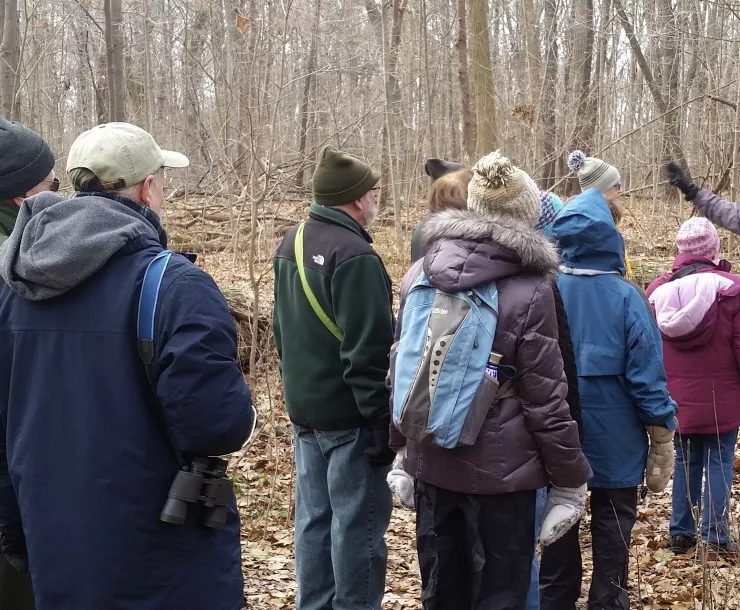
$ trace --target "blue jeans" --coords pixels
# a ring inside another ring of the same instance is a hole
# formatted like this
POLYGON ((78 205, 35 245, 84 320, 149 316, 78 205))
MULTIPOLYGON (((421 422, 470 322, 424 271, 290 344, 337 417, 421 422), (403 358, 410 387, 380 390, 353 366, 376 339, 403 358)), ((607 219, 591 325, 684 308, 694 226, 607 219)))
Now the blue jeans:
POLYGON ((536 553, 541 526, 541 522, 547 498, 547 488, 537 489, 535 515, 535 554, 532 560, 530 585, 526 601, 525 610, 539 610, 540 606, 539 583, 539 561, 536 553))
POLYGON ((692 506, 700 506, 702 497, 702 479, 704 475, 704 491, 701 534, 702 539, 707 542, 723 544, 729 542, 729 501, 733 475, 734 451, 737 439, 738 430, 717 434, 703 434, 675 435, 676 458, 670 527, 670 536, 683 535, 693 537, 697 535, 692 506))
POLYGON ((392 507, 392 494, 385 480, 390 468, 371 466, 363 452, 372 442, 369 430, 358 428, 333 431, 321 431, 294 425, 295 438, 296 489, 295 546, 297 587, 296 610, 380 610, 385 586, 387 551, 384 536, 389 524, 392 507))

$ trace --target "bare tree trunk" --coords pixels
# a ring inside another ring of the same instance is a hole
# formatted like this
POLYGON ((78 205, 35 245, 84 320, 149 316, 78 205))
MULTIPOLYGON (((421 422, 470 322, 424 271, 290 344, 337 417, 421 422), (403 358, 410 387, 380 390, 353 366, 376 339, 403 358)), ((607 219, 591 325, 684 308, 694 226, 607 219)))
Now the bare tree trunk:
POLYGON ((607 83, 606 73, 607 39, 607 25, 611 20, 611 0, 602 0, 596 68, 597 96, 591 98, 592 107, 590 111, 595 118, 596 133, 594 135, 594 143, 596 150, 600 152, 603 146, 604 136, 607 127, 605 113, 605 107, 607 103, 605 91, 607 83))
POLYGON ((536 8, 534 0, 523 0, 522 7, 524 12, 525 34, 527 61, 527 72, 529 81, 528 85, 529 91, 529 102, 534 105, 540 97, 541 77, 541 69, 542 59, 540 49, 540 41, 538 12, 536 8))
POLYGON ((576 24, 579 29, 576 33, 573 56, 576 62, 581 62, 577 67, 577 79, 575 84, 577 92, 576 127, 574 142, 576 147, 582 148, 587 151, 591 148, 595 125, 595 109, 591 101, 591 76, 593 56, 594 36, 593 11, 593 0, 576 0, 576 24))
MULTIPOLYGON (((316 78, 315 73, 317 69, 317 38, 320 26, 321 4, 321 0, 316 0, 316 5, 315 16, 309 53, 309 57, 307 69, 308 73, 305 81, 300 111, 301 119, 299 150, 299 163, 303 164, 305 160, 307 140, 309 115, 309 102, 316 78)), ((305 168, 301 167, 297 174, 296 181, 296 186, 301 189, 304 184, 305 168)))
POLYGON ((423 40, 423 55, 426 89, 427 120, 428 126, 428 140, 430 145, 430 149, 434 152, 438 149, 436 134, 435 123, 433 119, 433 107, 434 91, 436 79, 432 79, 430 70, 428 32, 428 26, 427 4, 426 0, 420 0, 420 20, 421 36, 423 40))
POLYGON ((392 93, 389 75, 387 72, 388 67, 388 63, 385 59, 390 52, 389 47, 385 24, 385 19, 381 20, 382 34, 382 44, 384 60, 383 64, 384 68, 384 75, 383 73, 385 100, 385 126, 388 134, 389 150, 389 176, 393 193, 395 230, 396 236, 396 245, 400 249, 403 244, 403 237, 401 223, 401 210, 400 191, 394 168, 393 158, 396 152, 395 146, 396 140, 395 123, 391 118, 391 107, 393 104, 392 93))
POLYGON ((382 5, 382 10, 374 0, 365 0, 365 6, 368 18, 374 28, 383 53, 383 74, 388 83, 388 96, 386 96, 386 104, 391 103, 390 113, 384 113, 385 122, 382 137, 383 162, 381 168, 381 188, 379 204, 382 210, 387 205, 389 191, 392 181, 391 173, 392 165, 397 161, 390 150, 398 145, 395 140, 397 115, 400 104, 400 85, 396 74, 403 22, 407 0, 392 0, 392 6, 382 5), (390 16, 387 14, 390 7, 390 16))
POLYGON ((0 42, 0 113, 11 119, 19 119, 19 107, 16 95, 16 89, 18 81, 17 72, 19 65, 19 28, 17 0, 4 0, 4 10, 2 34, 2 42, 0 42))
POLYGON ((185 102, 188 143, 188 150, 199 149, 205 166, 209 167, 211 159, 207 145, 209 138, 202 116, 202 106, 201 102, 203 77, 202 59, 204 54, 205 42, 208 32, 208 9, 199 3, 188 8, 188 13, 194 13, 187 35, 185 68, 186 82, 186 98, 185 102))
POLYGON ((489 35, 489 26, 487 0, 468 0, 470 13, 469 18, 469 29, 472 47, 471 57, 473 66, 473 78, 475 86, 477 129, 476 155, 480 157, 492 151, 496 150, 498 141, 496 127, 496 108, 494 92, 489 35))
POLYGON ((557 172, 557 159, 555 153, 555 141, 557 133, 556 114, 556 90, 558 74, 557 12, 555 0, 544 0, 545 22, 548 27, 545 44, 547 50, 545 72, 542 93, 540 117, 542 128, 542 147, 543 167, 542 176, 544 189, 549 189, 554 186, 557 172))
POLYGON ((76 44, 76 55, 78 63, 78 67, 76 78, 77 99, 79 100, 79 109, 75 116, 75 127, 78 132, 89 128, 93 114, 92 107, 91 90, 94 91, 96 87, 92 77, 92 63, 90 59, 88 38, 89 40, 89 33, 87 29, 80 26, 74 19, 72 22, 72 29, 76 44))
MULTIPOLYGON (((577 35, 577 30, 575 26, 576 14, 576 4, 572 2, 568 11, 568 18, 562 23, 565 48, 565 60, 563 68, 563 94, 562 106, 567 112, 561 112, 556 115, 559 119, 558 129, 560 134, 560 140, 564 146, 570 147, 571 141, 571 134, 569 130, 569 118, 567 110, 571 107, 571 92, 574 88, 573 84, 576 77, 576 58, 574 52, 576 48, 575 39, 577 35)), ((558 171, 560 176, 568 175, 570 171, 566 166, 567 154, 561 154, 558 159, 558 171)), ((571 195, 577 182, 576 180, 567 180, 564 186, 566 197, 571 195)))
POLYGON ((470 163, 474 161, 476 145, 476 133, 475 118, 473 113, 470 90, 470 82, 468 60, 466 5, 465 0, 458 0, 457 4, 458 18, 458 36, 456 44, 458 56, 458 73, 462 114, 462 135, 464 162, 470 163))
MULTIPOLYGON (((659 0, 657 8, 659 22, 663 30, 661 58, 662 91, 668 108, 675 107, 678 101, 679 58, 677 40, 678 30, 675 17, 671 5, 671 0, 659 0)), ((673 153, 680 144, 679 111, 674 111, 663 117, 663 136, 661 150, 661 163, 664 164, 672 160, 673 153)), ((677 190, 669 185, 664 185, 663 192, 663 197, 669 199, 678 199, 677 190)))
POLYGON ((153 97, 153 85, 151 51, 151 40, 150 11, 149 0, 143 0, 143 14, 144 46, 145 59, 144 74, 144 83, 145 123, 147 131, 152 132, 154 120, 153 97))
POLYGON ((110 99, 109 90, 109 82, 106 57, 104 45, 100 45, 97 52, 96 71, 96 79, 97 85, 95 90, 96 114, 97 123, 101 124, 111 120, 109 108, 110 99))
MULTIPOLYGON (((467 154, 461 151, 458 130, 454 128, 448 130, 447 137, 449 137, 449 146, 445 148, 450 150, 451 159, 460 160, 464 163, 469 163, 470 159, 467 154)), ((453 91, 450 91, 448 97, 448 107, 447 124, 451 126, 455 126, 459 124, 459 119, 455 108, 453 91)), ((453 77, 453 59, 451 56, 447 64, 447 82, 450 83, 454 82, 453 77)))
POLYGON ((121 0, 104 0, 105 18, 106 60, 109 101, 108 108, 108 120, 113 121, 125 121, 125 99, 123 53, 124 40, 123 35, 122 4, 121 0))

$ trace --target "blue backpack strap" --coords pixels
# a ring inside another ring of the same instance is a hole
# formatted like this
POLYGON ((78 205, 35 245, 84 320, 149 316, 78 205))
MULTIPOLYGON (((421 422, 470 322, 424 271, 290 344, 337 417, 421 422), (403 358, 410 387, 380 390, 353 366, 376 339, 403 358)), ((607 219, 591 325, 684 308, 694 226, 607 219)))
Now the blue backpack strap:
MULTIPOLYGON (((163 277, 172 254, 170 250, 164 250, 155 257, 149 264, 145 272, 139 299, 137 321, 137 339, 139 355, 144 365, 148 379, 153 390, 156 399, 156 381, 152 367, 155 351, 155 321, 158 296, 163 277)), ((157 408, 152 406, 151 411, 157 425, 169 443, 182 470, 187 469, 187 462, 176 443, 165 417, 161 404, 156 400, 157 408)))
POLYGON ((164 250, 155 257, 149 264, 145 272, 139 300, 137 323, 137 336, 139 355, 146 368, 149 379, 153 384, 151 365, 154 357, 155 318, 159 291, 163 277, 172 253, 168 250, 164 250))

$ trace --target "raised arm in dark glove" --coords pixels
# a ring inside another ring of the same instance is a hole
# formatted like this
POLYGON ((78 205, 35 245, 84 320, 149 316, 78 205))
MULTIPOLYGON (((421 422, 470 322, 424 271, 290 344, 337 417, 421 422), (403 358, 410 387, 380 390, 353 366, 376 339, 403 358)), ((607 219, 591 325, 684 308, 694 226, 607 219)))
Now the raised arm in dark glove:
POLYGON ((389 422, 386 420, 380 420, 372 422, 372 438, 370 446, 364 451, 370 464, 377 466, 390 466, 393 462, 395 457, 395 453, 389 446, 389 422))
POLYGON ((25 536, 22 529, 3 529, 0 540, 2 551, 9 563, 18 571, 24 573, 28 572, 28 560, 25 536))
POLYGON ((694 183, 675 162, 670 162, 666 167, 666 173, 669 182, 683 193, 687 201, 692 201, 696 196, 699 190, 694 183))

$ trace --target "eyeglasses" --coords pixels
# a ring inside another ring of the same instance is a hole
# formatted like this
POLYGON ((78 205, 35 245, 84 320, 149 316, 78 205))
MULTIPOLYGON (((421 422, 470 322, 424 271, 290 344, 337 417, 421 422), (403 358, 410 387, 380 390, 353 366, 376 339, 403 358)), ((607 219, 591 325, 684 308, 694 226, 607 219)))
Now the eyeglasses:
POLYGON ((622 190, 622 186, 621 182, 619 182, 615 184, 615 187, 620 191, 622 190))
POLYGON ((58 192, 58 191, 60 187, 60 179, 55 177, 51 182, 49 189, 50 192, 58 192))

